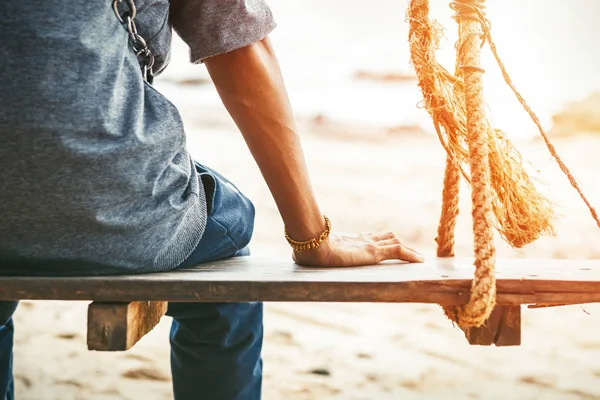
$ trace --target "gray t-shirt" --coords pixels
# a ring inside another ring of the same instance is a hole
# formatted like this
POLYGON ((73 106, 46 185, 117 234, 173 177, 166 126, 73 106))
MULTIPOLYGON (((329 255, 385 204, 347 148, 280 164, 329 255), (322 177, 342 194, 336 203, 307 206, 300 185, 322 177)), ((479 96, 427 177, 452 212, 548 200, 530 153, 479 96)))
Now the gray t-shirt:
MULTIPOLYGON (((0 274, 19 268, 21 273, 49 273, 91 274, 163 271, 174 268, 186 258, 199 242, 206 224, 206 204, 204 192, 187 149, 182 121, 175 106, 143 80, 137 59, 128 43, 128 33, 113 12, 111 0, 95 1, 84 0, 29 2, 18 0, 1 0, 0 5, 0 206, 0 274)), ((160 73, 168 63, 172 27, 189 46, 192 62, 249 45, 267 36, 275 26, 271 12, 263 0, 134 0, 138 10, 136 19, 138 30, 156 56, 156 70, 160 73)))

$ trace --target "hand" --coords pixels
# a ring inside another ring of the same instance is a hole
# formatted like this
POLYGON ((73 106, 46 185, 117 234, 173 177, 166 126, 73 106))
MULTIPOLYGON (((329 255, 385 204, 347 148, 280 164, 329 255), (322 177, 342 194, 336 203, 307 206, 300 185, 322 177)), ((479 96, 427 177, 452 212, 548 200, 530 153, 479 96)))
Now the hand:
POLYGON ((318 267, 345 267, 371 265, 387 260, 399 260, 418 263, 424 261, 424 257, 410 247, 403 243, 393 233, 346 235, 333 233, 316 249, 304 251, 294 251, 293 259, 298 265, 318 267))

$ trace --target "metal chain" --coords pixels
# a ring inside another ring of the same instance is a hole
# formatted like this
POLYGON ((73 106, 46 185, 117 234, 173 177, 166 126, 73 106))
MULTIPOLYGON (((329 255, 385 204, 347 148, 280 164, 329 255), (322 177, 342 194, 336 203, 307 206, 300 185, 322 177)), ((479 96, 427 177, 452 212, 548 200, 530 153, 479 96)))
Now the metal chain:
POLYGON ((135 22, 137 10, 133 0, 113 0, 113 10, 119 22, 126 26, 129 33, 129 42, 142 66, 143 79, 149 83, 152 83, 153 77, 154 56, 148 47, 146 42, 142 36, 138 34, 137 28, 135 22), (128 9, 121 14, 119 11, 119 5, 124 3, 126 4, 128 9))

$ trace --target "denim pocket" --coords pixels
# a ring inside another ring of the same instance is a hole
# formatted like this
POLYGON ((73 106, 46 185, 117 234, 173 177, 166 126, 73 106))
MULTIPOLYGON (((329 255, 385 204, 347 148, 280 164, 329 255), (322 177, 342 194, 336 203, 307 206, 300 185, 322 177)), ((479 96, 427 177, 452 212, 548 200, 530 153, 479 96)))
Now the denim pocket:
POLYGON ((196 169, 203 184, 205 184, 205 189, 208 212, 209 217, 226 229, 228 235, 238 248, 238 250, 243 248, 248 244, 251 239, 254 227, 255 209, 252 203, 236 186, 223 176, 217 172, 196 162, 196 169))
POLYGON ((198 179, 200 180, 204 188, 205 196, 206 197, 207 211, 208 216, 212 216, 214 207, 214 203, 216 191, 217 179, 207 168, 195 161, 195 167, 198 175, 198 179))
POLYGON ((255 210, 251 201, 239 191, 239 189, 228 180, 217 172, 199 163, 194 161, 194 165, 199 179, 203 184, 206 198, 208 215, 206 228, 200 242, 194 251, 178 268, 185 268, 209 261, 227 258, 238 255, 247 255, 248 251, 246 248, 250 241, 252 236, 254 225, 255 210))

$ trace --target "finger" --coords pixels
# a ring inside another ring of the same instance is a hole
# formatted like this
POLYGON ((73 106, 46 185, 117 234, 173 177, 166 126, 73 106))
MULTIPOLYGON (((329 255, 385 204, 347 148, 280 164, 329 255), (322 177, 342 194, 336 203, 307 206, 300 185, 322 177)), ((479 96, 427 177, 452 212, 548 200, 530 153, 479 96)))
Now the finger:
POLYGON ((402 244, 393 244, 395 245, 379 246, 379 256, 382 262, 384 260, 398 259, 403 261, 414 262, 416 263, 424 261, 424 257, 415 251, 410 249, 402 244))
POLYGON ((386 232, 388 233, 372 234, 368 234, 367 237, 376 242, 396 238, 396 235, 392 232, 386 232))
POLYGON ((376 243, 380 246, 401 245, 412 251, 416 253, 419 253, 415 249, 408 245, 404 243, 399 239, 398 238, 394 238, 392 239, 382 240, 376 243))
POLYGON ((399 245, 403 243, 397 238, 392 238, 394 239, 389 239, 378 241, 376 244, 379 246, 384 246, 399 245))

